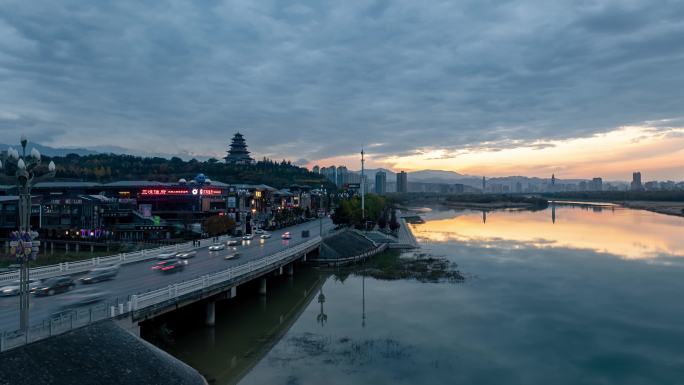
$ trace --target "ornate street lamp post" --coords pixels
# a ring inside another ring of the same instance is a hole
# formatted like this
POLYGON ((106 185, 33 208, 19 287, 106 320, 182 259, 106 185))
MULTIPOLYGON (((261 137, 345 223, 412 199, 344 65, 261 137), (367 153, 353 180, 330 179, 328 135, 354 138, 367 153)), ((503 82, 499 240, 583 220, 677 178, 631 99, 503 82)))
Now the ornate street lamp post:
POLYGON ((0 161, 0 170, 4 171, 3 180, 14 179, 17 185, 19 200, 18 204, 19 222, 19 229, 16 243, 13 247, 20 266, 20 330, 27 331, 29 324, 29 261, 34 250, 33 246, 30 220, 31 214, 31 188, 33 184, 55 176, 55 164, 51 161, 48 166, 48 172, 40 176, 36 175, 37 168, 41 163, 41 155, 39 151, 33 148, 27 157, 26 153, 27 139, 23 134, 20 140, 21 154, 13 148, 8 148, 4 164, 0 161))

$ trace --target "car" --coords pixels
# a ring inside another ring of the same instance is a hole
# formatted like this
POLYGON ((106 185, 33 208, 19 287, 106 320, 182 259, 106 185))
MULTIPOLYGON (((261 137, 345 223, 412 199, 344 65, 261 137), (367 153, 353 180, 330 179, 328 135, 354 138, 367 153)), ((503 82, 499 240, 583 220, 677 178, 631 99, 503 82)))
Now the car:
POLYGON ((260 238, 263 239, 267 239, 271 238, 272 235, 267 233, 265 233, 261 235, 260 238))
POLYGON ((227 246, 238 246, 240 244, 238 240, 230 240, 226 242, 227 246))
POLYGON ((254 234, 247 234, 242 237, 243 240, 252 240, 254 236, 252 235, 254 234))
POLYGON ((224 250, 226 246, 224 246, 226 245, 221 243, 219 244, 214 244, 210 246, 209 246, 208 250, 211 251, 217 251, 224 250))
POLYGON ((93 269, 80 279, 81 283, 86 284, 90 284, 114 278, 118 274, 119 268, 119 264, 113 264, 111 265, 104 265, 93 269))
POLYGON ((168 260, 172 259, 176 257, 176 252, 169 252, 165 253, 162 253, 156 256, 158 257, 154 258, 157 260, 168 260))
POLYGON ((228 260, 233 259, 239 258, 241 254, 236 252, 236 253, 229 254, 224 257, 224 259, 228 260))
POLYGON ((168 260, 159 262, 152 267, 152 270, 156 270, 165 273, 172 273, 182 271, 189 262, 186 260, 176 259, 178 260, 168 260))
POLYGON ((76 285, 71 277, 54 277, 41 282, 36 288, 33 295, 40 296, 51 296, 55 294, 65 292, 70 290, 76 285))
MULTIPOLYGON (((0 296, 10 296, 19 295, 20 291, 20 280, 16 280, 11 282, 7 286, 0 287, 0 296)), ((29 290, 34 289, 40 281, 29 279, 29 290)))
POLYGON ((264 230, 262 229, 257 229, 254 231, 254 235, 255 234, 259 235, 264 234, 264 230))
POLYGON ((78 289, 64 296, 65 303, 59 306, 53 315, 57 315, 69 312, 74 309, 95 304, 106 300, 110 295, 110 293, 105 291, 98 291, 90 289, 78 289))
POLYGON ((283 240, 287 240, 291 239, 291 235, 290 232, 287 232, 283 233, 281 237, 283 240))
POLYGON ((196 255, 196 251, 192 250, 190 251, 181 252, 177 254, 176 253, 176 257, 182 259, 186 259, 194 257, 196 255))

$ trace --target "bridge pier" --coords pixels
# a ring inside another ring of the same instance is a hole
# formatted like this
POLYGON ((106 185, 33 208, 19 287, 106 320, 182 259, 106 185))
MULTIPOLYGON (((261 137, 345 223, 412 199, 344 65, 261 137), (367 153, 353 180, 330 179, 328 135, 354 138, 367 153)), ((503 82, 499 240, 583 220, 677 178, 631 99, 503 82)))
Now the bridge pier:
POLYGON ((205 324, 208 326, 214 326, 215 324, 215 301, 208 301, 206 305, 206 313, 205 324))
POLYGON ((260 286, 259 293, 262 295, 266 295, 267 293, 267 282, 266 278, 261 278, 260 282, 260 286))
POLYGON ((294 274, 294 263, 290 263, 287 267, 286 271, 288 276, 293 276, 294 274))

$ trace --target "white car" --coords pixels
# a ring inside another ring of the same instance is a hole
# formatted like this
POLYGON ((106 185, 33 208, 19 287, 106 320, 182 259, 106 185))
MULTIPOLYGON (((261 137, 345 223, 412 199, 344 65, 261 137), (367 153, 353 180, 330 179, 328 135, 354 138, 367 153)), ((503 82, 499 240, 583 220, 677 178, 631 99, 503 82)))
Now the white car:
POLYGON ((272 235, 267 233, 265 233, 261 235, 260 238, 263 239, 267 239, 271 238, 272 235))
MULTIPOLYGON (((18 295, 20 291, 20 281, 15 280, 8 285, 0 288, 0 296, 11 296, 18 295)), ((36 280, 29 279, 29 289, 35 288, 40 281, 36 280)))
POLYGON ((181 259, 185 259, 192 258, 196 255, 196 251, 192 250, 191 251, 187 251, 178 253, 176 256, 181 259))
POLYGON ((220 243, 222 244, 214 244, 208 247, 209 251, 217 251, 224 250, 226 246, 225 245, 225 244, 220 243))
POLYGON ((262 229, 257 229, 253 232, 256 234, 264 234, 264 230, 262 229))
POLYGON ((240 244, 238 240, 230 240, 226 242, 227 246, 238 246, 240 244))
POLYGON ((227 260, 238 258, 240 255, 240 253, 233 253, 225 256, 224 259, 227 260))
POLYGON ((286 232, 282 234, 281 238, 285 240, 287 240, 291 239, 291 235, 290 232, 286 232))
POLYGON ((253 234, 247 234, 241 238, 244 240, 252 240, 253 238, 253 234))

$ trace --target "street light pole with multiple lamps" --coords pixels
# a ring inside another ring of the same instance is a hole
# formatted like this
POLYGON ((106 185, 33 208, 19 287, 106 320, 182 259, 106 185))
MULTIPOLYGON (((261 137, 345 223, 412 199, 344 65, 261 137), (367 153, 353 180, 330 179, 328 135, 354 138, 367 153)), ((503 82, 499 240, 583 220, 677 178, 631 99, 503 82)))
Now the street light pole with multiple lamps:
POLYGON ((19 199, 18 205, 19 221, 18 235, 12 248, 20 264, 20 330, 27 331, 29 324, 29 262, 31 257, 36 255, 34 246, 30 220, 31 214, 31 188, 33 184, 55 176, 55 164, 51 161, 48 166, 47 172, 42 175, 38 176, 36 172, 41 164, 41 155, 39 151, 33 148, 27 157, 26 148, 28 142, 27 138, 22 135, 20 142, 22 148, 21 153, 13 148, 8 148, 4 159, 4 163, 0 160, 0 169, 5 174, 1 179, 15 181, 17 186, 19 199))

